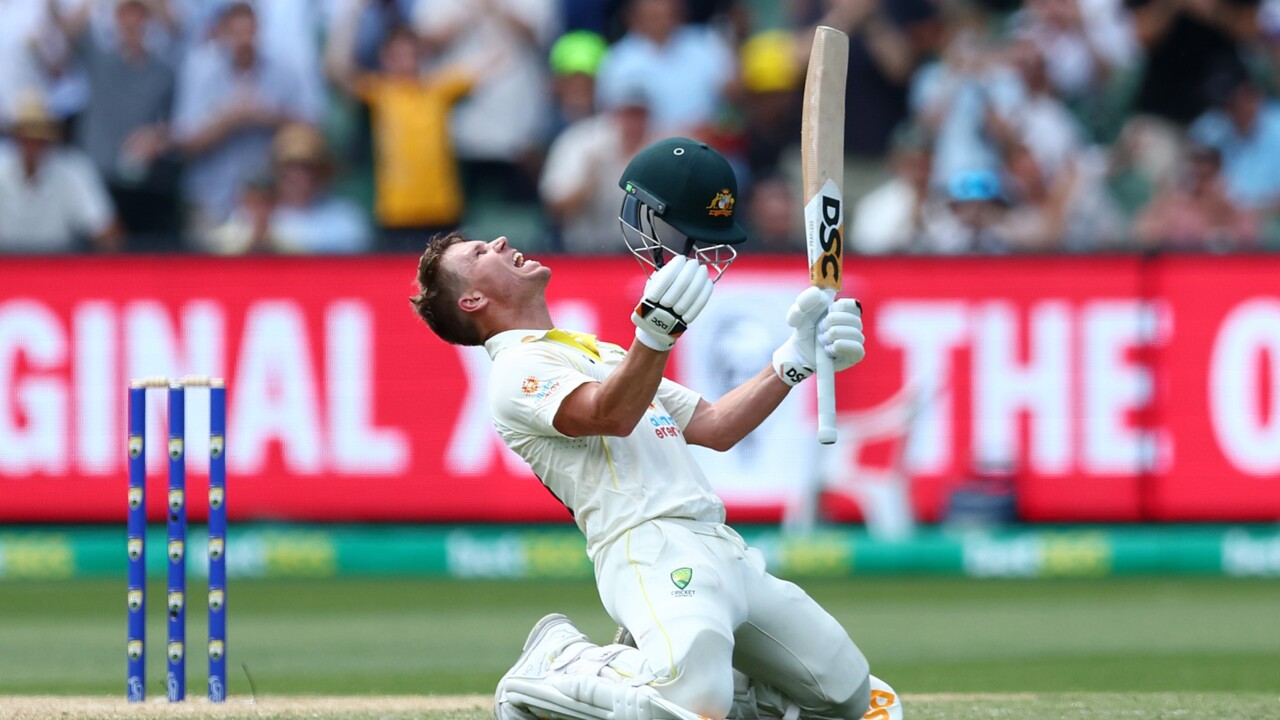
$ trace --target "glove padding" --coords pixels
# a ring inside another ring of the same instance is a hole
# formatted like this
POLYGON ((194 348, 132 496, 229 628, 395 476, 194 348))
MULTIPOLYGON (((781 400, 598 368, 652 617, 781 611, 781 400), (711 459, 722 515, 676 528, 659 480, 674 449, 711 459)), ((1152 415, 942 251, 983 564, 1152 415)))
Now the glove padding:
POLYGON ((808 378, 815 370, 816 337, 820 337, 824 349, 832 359, 835 372, 846 370, 861 361, 865 355, 860 303, 850 298, 832 299, 833 294, 813 285, 799 294, 787 313, 787 322, 794 330, 790 337, 773 355, 773 367, 778 376, 789 385, 793 386, 808 378))
POLYGON ((650 348, 661 352, 670 350, 677 339, 704 308, 709 300, 714 285, 706 268, 696 261, 683 256, 675 256, 648 279, 642 299, 632 314, 632 321, 637 326, 636 338, 650 348))

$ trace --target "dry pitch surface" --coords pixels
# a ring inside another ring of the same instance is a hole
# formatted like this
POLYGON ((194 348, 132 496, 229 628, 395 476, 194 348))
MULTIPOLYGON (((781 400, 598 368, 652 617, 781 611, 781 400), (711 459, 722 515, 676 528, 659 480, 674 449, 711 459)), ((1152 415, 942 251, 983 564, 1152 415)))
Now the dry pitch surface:
MULTIPOLYGON (((131 704, 119 698, 98 696, 0 696, 0 718, 17 720, 55 718, 69 720, 131 720, 137 718, 348 718, 431 718, 489 716, 492 706, 492 697, 483 695, 452 695, 448 696, 304 696, 272 697, 259 700, 233 699, 221 705, 211 704, 202 698, 193 698, 187 702, 171 704, 160 697, 141 704, 131 704)), ((910 702, 930 703, 1033 700, 1035 696, 1030 694, 984 695, 968 694, 915 695, 910 702)))
POLYGON ((0 696, 0 718, 7 720, 43 720, 49 718, 68 720, 105 720, 145 718, 394 718, 468 716, 481 712, 487 715, 492 707, 493 696, 471 695, 447 696, 275 696, 256 700, 233 698, 220 705, 212 704, 202 698, 193 698, 183 703, 169 703, 162 698, 153 699, 141 704, 130 704, 121 698, 100 696, 0 696))
MULTIPOLYGON (((322 720, 491 720, 491 696, 485 695, 456 695, 448 696, 272 696, 255 700, 233 698, 223 705, 212 705, 202 699, 172 705, 161 699, 133 706, 118 698, 101 696, 0 696, 0 720, 124 720, 136 718, 207 718, 214 720, 265 718, 310 718, 322 720)), ((946 693, 904 695, 904 704, 908 720, 953 720, 964 718, 991 720, 1096 720, 1102 716, 1111 720, 1189 720, 1200 717, 1219 717, 1269 719, 1280 718, 1280 696, 1262 693, 1034 693, 972 694, 946 693)))

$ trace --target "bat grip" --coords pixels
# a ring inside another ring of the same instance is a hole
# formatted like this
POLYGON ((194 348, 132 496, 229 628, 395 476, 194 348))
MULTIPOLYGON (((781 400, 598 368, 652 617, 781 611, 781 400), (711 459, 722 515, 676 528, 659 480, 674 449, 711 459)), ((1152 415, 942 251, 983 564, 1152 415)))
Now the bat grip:
POLYGON ((836 421, 834 372, 833 361, 824 348, 821 339, 816 339, 815 356, 817 391, 818 417, 818 429, 817 436, 820 443, 826 445, 834 444, 837 438, 836 421))

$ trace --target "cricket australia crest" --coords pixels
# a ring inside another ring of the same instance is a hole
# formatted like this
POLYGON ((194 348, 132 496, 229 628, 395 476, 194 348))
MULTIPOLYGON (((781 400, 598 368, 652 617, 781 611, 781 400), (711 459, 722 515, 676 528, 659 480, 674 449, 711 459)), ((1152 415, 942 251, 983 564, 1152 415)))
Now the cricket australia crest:
POLYGON ((692 569, 688 567, 682 567, 672 571, 670 577, 673 583, 678 589, 683 590, 690 584, 692 577, 692 569))

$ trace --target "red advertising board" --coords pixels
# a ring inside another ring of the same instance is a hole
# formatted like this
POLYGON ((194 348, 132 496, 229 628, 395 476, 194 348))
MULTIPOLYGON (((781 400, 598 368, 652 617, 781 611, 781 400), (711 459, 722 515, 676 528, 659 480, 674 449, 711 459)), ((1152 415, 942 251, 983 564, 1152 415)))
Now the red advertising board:
POLYGON ((1223 520, 1241 518, 1275 521, 1280 515, 1280 258, 1236 257, 1177 257, 1162 259, 1153 275, 1152 293, 1162 301, 1163 341, 1155 360, 1161 371, 1157 408, 1166 447, 1150 497, 1150 512, 1162 518, 1223 520))
MULTIPOLYGON (((830 513, 841 520, 858 517, 855 484, 900 468, 920 518, 938 519, 950 494, 975 465, 1000 464, 1014 469, 1020 514, 1031 521, 1280 519, 1280 301, 1273 278, 1280 276, 1280 257, 1112 258, 851 259, 846 287, 865 301, 868 360, 838 379, 842 440, 833 451, 819 449, 813 439, 813 388, 801 387, 758 432, 730 453, 701 453, 699 459, 736 519, 777 520, 819 486, 831 491, 830 513)), ((0 522, 122 520, 125 507, 125 387, 130 376, 223 375, 228 383, 228 506, 234 519, 470 521, 566 520, 566 513, 493 433, 483 397, 487 358, 482 349, 448 346, 435 339, 409 309, 415 258, 81 258, 0 259, 0 522)), ((714 398, 761 367, 786 332, 784 309, 806 280, 797 257, 745 257, 728 272, 706 313, 678 345, 669 375, 714 398)), ((629 313, 644 279, 630 258, 554 258, 550 302, 559 324, 624 342, 631 336, 629 313)), ((202 391, 192 389, 187 400, 189 494, 202 496, 207 425, 202 391)), ((164 394, 156 392, 148 404, 149 507, 162 516, 164 394)))

